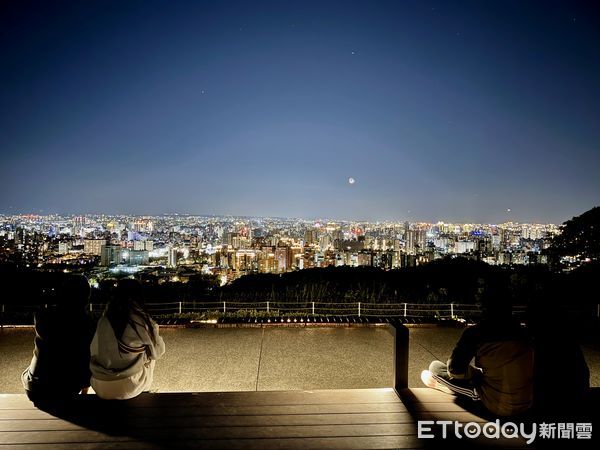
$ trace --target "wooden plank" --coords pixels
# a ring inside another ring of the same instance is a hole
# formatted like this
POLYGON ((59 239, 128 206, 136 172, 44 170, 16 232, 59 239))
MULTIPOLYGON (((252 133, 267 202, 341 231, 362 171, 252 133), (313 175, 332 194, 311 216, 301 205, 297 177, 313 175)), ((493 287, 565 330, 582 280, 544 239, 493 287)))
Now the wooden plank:
POLYGON ((457 403, 436 402, 432 402, 414 403, 406 402, 410 407, 411 411, 420 412, 452 412, 465 411, 465 408, 461 405, 457 403))
MULTIPOLYGON (((397 403, 377 403, 369 404, 365 403, 310 405, 242 406, 215 406, 155 407, 135 408, 136 417, 176 417, 200 415, 236 416, 253 415, 327 414, 346 413, 391 413, 408 412, 403 403, 397 403)), ((130 416, 133 411, 126 407, 116 408, 108 405, 104 402, 99 401, 95 404, 78 405, 76 410, 79 417, 95 416, 102 414, 110 414, 115 417, 130 416)), ((7 409, 0 411, 0 420, 29 419, 47 419, 56 417, 48 413, 37 409, 7 409)))
MULTIPOLYGON (((234 406, 251 405, 319 404, 340 403, 394 403, 400 401, 394 389, 381 389, 351 390, 282 391, 219 393, 177 393, 143 394, 133 399, 122 401, 104 401, 115 403, 124 403, 131 407, 141 407, 167 405, 171 406, 230 405, 234 406)), ((35 407, 24 395, 16 394, 4 395, 0 397, 0 409, 34 409, 35 407)), ((99 399, 94 395, 82 395, 75 399, 76 403, 95 402, 99 399)))
POLYGON ((457 396, 450 394, 443 393, 443 392, 428 388, 410 388, 408 389, 404 389, 399 392, 399 395, 402 401, 406 403, 408 402, 431 403, 437 402, 446 403, 455 403, 457 399, 457 396))
POLYGON ((437 412, 420 412, 412 413, 413 419, 415 422, 419 420, 445 420, 456 421, 464 423, 473 422, 483 424, 481 423, 486 423, 489 421, 487 419, 480 416, 467 411, 461 411, 437 412))
POLYGON ((397 436, 416 435, 417 430, 415 423, 409 424, 385 424, 285 426, 249 427, 200 427, 171 429, 167 428, 154 428, 139 430, 129 429, 125 435, 119 435, 90 430, 76 431, 48 431, 5 432, 0 434, 0 444, 72 443, 115 441, 129 442, 137 439, 155 441, 170 442, 179 440, 214 439, 226 437, 230 439, 308 438, 327 437, 376 436, 397 436))
MULTIPOLYGON (((414 423, 411 413, 403 413, 331 414, 277 415, 231 416, 205 416, 167 417, 128 417, 123 421, 112 419, 110 424, 99 422, 104 418, 98 417, 98 425, 108 428, 118 429, 123 427, 132 428, 168 427, 173 428, 227 426, 257 426, 328 425, 345 424, 349 425, 414 423)), ((81 430, 86 428, 70 421, 54 418, 50 419, 30 420, 8 420, 0 421, 0 432, 25 431, 54 431, 81 430)), ((82 422, 89 428, 90 424, 83 418, 82 422)))
POLYGON ((214 393, 180 393, 146 394, 129 401, 103 401, 94 396, 81 396, 61 414, 64 420, 37 409, 22 395, 0 395, 0 448, 80 449, 141 448, 222 448, 232 449, 337 448, 418 448, 426 445, 477 445, 507 448, 525 447, 523 440, 459 440, 451 436, 446 440, 417 440, 417 420, 442 420, 485 423, 485 419, 462 408, 456 397, 426 388, 401 390, 406 407, 392 389, 214 393))
MULTIPOLYGON (((418 440, 416 436, 357 436, 355 437, 268 439, 236 440, 229 439, 215 440, 182 440, 168 444, 168 448, 191 449, 238 450, 300 450, 321 448, 336 449, 406 449, 421 448, 425 445, 423 441, 418 440)), ((0 447, 13 450, 123 450, 123 442, 101 442, 99 443, 65 443, 39 444, 34 446, 27 444, 4 446, 0 447)), ((159 444, 138 441, 138 442, 127 442, 127 449, 134 450, 145 450, 165 448, 165 443, 159 444)))
POLYGON ((411 412, 415 418, 419 418, 428 417, 433 418, 436 420, 457 420, 465 422, 476 422, 480 423, 489 421, 489 414, 481 413, 476 410, 470 411, 463 409, 459 409, 447 411, 441 410, 429 410, 424 409, 420 410, 413 410, 411 412))

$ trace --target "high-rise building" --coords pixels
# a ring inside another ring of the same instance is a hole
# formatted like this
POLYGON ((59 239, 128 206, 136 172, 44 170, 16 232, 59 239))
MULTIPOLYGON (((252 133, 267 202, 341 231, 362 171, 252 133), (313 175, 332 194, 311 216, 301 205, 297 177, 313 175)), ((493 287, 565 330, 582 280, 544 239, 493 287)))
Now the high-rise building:
POLYGON ((319 242, 319 246, 321 250, 321 251, 325 251, 331 248, 333 242, 331 237, 329 234, 325 234, 320 237, 319 242))
POLYGON ((225 244, 229 246, 232 246, 233 244, 233 239, 238 236, 238 233, 234 232, 225 232, 223 236, 223 244, 225 244))
POLYGON ((85 217, 83 216, 78 216, 74 218, 73 226, 74 234, 78 236, 83 237, 84 233, 85 221, 85 217))
POLYGON ((472 241, 459 241, 455 243, 455 253, 460 254, 462 254, 470 252, 475 250, 476 243, 472 241))
POLYGON ((290 247, 277 247, 275 250, 275 259, 277 263, 277 272, 283 272, 287 271, 290 266, 290 247))
POLYGON ((132 266, 147 265, 149 262, 149 252, 145 250, 129 250, 126 264, 132 266))
POLYGON ((103 245, 101 248, 101 266, 108 267, 120 264, 122 255, 121 247, 117 245, 103 245))
POLYGON ((304 236, 304 244, 307 245, 312 245, 317 243, 318 241, 318 234, 317 230, 313 229, 310 229, 305 231, 304 236))
POLYGON ((417 230, 415 236, 416 245, 418 254, 419 253, 423 253, 426 249, 427 245, 426 231, 424 230, 417 230))
POLYGON ((413 230, 407 230, 409 231, 405 231, 405 249, 407 254, 410 255, 415 255, 416 253, 416 232, 413 230))
POLYGON ((233 236, 231 242, 231 246, 235 249, 240 249, 247 248, 250 246, 250 242, 246 237, 239 235, 235 235, 237 236, 233 236))
POLYGON ((177 265, 177 249, 175 248, 169 248, 168 251, 168 257, 167 266, 170 268, 175 268, 177 265))
POLYGON ((102 252, 102 247, 106 245, 107 243, 105 239, 84 239, 84 253, 90 255, 101 256, 102 252))
POLYGON ((64 254, 68 253, 71 248, 72 242, 70 241, 62 241, 64 242, 59 242, 58 249, 58 253, 60 254, 64 254))
POLYGON ((149 240, 140 240, 136 241, 133 241, 133 250, 140 250, 152 251, 153 249, 153 241, 149 240))

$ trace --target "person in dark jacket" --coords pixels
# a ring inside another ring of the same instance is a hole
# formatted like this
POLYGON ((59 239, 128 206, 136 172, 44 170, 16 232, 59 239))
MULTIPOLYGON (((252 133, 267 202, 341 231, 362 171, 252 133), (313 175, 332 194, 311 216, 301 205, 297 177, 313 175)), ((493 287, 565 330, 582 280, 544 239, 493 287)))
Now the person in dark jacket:
POLYGON ((50 402, 61 400, 87 390, 90 385, 91 372, 89 368, 90 352, 89 348, 95 329, 95 323, 86 311, 90 294, 88 280, 82 276, 70 275, 64 279, 58 289, 56 302, 35 313, 35 335, 33 356, 30 364, 22 375, 23 386, 28 396, 34 403, 50 402))
POLYGON ((561 306, 568 294, 560 291, 559 286, 551 285, 538 293, 539 297, 530 303, 528 310, 528 325, 532 333, 535 351, 535 369, 534 373, 535 381, 535 406, 538 411, 549 414, 559 414, 563 415, 577 412, 586 401, 590 392, 590 371, 578 341, 581 336, 581 329, 585 329, 585 324, 578 321, 569 320, 569 315, 565 307, 561 306))
POLYGON ((499 285, 487 291, 482 301, 482 320, 476 325, 465 329, 446 364, 439 361, 433 361, 428 370, 422 372, 421 378, 425 385, 449 393, 465 396, 481 402, 486 409, 498 416, 510 416, 524 413, 532 407, 534 394, 533 388, 534 356, 533 346, 528 331, 513 319, 509 295, 499 285))

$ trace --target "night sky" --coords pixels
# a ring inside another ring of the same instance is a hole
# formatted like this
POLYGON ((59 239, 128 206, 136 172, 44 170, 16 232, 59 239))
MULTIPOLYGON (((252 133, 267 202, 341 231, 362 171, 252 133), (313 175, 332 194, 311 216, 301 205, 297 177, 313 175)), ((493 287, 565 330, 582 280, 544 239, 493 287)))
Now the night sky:
POLYGON ((174 213, 252 215, 345 219, 503 222, 509 220, 559 223, 600 204, 600 8, 589 3, 567 1, 391 2, 230 2, 76 1, 40 2, 6 1, 0 9, 0 141, 2 181, 0 213, 174 213))

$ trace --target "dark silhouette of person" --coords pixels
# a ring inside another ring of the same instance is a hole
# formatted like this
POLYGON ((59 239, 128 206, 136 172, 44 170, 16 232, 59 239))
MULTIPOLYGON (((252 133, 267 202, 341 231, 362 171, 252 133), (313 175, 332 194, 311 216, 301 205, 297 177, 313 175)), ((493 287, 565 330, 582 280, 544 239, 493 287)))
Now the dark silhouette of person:
POLYGON ((488 411, 497 416, 511 416, 527 412, 533 405, 533 387, 534 351, 529 332, 513 317, 509 291, 505 284, 498 282, 485 286, 480 298, 482 315, 479 323, 464 330, 447 363, 433 361, 428 370, 422 372, 421 378, 428 387, 467 397, 480 402, 488 411))
POLYGON ((535 351, 535 370, 534 374, 535 394, 535 407, 538 412, 548 414, 560 413, 562 415, 575 414, 585 402, 590 391, 590 372, 584 356, 576 338, 578 333, 572 327, 568 320, 568 314, 559 306, 561 302, 554 298, 558 291, 554 289, 547 289, 541 298, 531 304, 528 311, 528 325, 532 333, 535 351))
POLYGON ((69 275, 64 278, 57 290, 56 301, 35 313, 35 335, 33 356, 30 364, 22 375, 22 382, 29 399, 36 403, 55 403, 86 390, 90 385, 91 374, 89 369, 90 353, 89 347, 95 330, 95 322, 87 312, 90 290, 89 283, 85 277, 77 275, 69 275))

